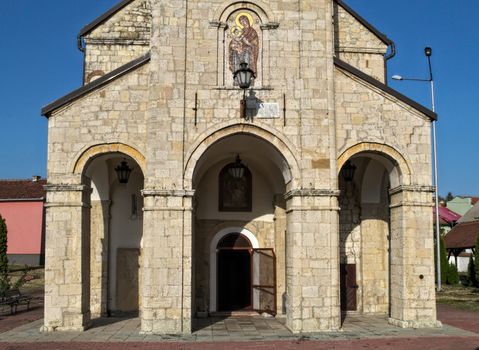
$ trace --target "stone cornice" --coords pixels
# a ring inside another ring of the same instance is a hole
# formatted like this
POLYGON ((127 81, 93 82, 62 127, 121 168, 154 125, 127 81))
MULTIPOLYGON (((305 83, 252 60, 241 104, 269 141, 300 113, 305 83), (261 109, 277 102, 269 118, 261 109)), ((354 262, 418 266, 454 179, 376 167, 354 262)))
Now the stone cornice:
POLYGON ((150 45, 150 41, 146 39, 129 39, 115 38, 111 39, 107 38, 89 38, 84 40, 86 44, 97 45, 129 45, 148 46, 150 45))
POLYGON ((260 28, 263 30, 273 30, 278 28, 279 27, 279 23, 277 22, 270 22, 260 25, 260 28))
POLYGON ((193 197, 196 191, 192 190, 172 189, 145 189, 141 191, 143 197, 193 197))
POLYGON ((339 197, 341 191, 337 190, 323 189, 316 189, 310 188, 308 189, 295 189, 291 190, 286 193, 285 193, 284 197, 286 200, 290 199, 294 197, 339 197))
POLYGON ((392 195, 397 194, 403 192, 425 192, 434 193, 436 189, 432 186, 416 185, 401 185, 389 190, 389 194, 392 195))
POLYGON ((210 21, 210 26, 214 28, 222 28, 226 29, 228 26, 228 24, 224 22, 218 21, 210 21))
POLYGON ((91 191, 92 190, 90 186, 88 186, 81 184, 49 184, 43 186, 46 192, 81 192, 87 190, 91 191))

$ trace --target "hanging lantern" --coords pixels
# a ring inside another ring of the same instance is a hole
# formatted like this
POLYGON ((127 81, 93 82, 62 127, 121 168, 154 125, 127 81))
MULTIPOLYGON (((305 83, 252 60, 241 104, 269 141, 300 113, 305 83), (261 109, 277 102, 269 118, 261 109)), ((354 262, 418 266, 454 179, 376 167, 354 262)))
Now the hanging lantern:
POLYGON ((253 70, 252 70, 248 67, 248 63, 244 62, 243 62, 241 63, 240 64, 240 68, 234 72, 234 77, 233 75, 234 80, 238 85, 241 89, 247 89, 250 87, 251 83, 255 78, 255 75, 253 70))
POLYGON ((229 174, 234 178, 237 179, 241 179, 244 175, 246 167, 242 162, 239 156, 240 155, 237 155, 235 163, 228 169, 229 174))
POLYGON ((344 179, 349 182, 353 180, 355 172, 357 167, 348 160, 343 167, 342 171, 343 173, 344 179))
POLYGON ((126 161, 122 161, 114 170, 116 171, 119 183, 125 184, 128 183, 129 178, 132 171, 133 170, 129 167, 127 162, 126 161))

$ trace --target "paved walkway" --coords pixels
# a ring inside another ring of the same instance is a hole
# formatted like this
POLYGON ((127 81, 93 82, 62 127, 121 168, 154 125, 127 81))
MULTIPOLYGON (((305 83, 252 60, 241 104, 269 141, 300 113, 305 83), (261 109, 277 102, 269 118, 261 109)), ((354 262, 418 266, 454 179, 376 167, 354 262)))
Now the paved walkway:
POLYGON ((402 329, 389 325, 384 317, 362 317, 347 316, 341 332, 322 333, 303 335, 293 335, 284 325, 284 318, 242 317, 198 319, 196 330, 191 336, 156 336, 139 334, 139 321, 136 317, 132 319, 114 318, 95 320, 93 327, 84 333, 65 333, 61 332, 42 334, 39 330, 43 322, 41 318, 43 309, 40 299, 29 312, 20 312, 14 316, 0 315, 0 350, 54 350, 58 349, 79 350, 124 350, 128 349, 161 350, 196 350, 200 349, 217 350, 246 350, 269 349, 321 350, 325 349, 348 350, 365 348, 387 350, 397 349, 418 350, 479 350, 479 313, 459 310, 448 306, 438 305, 438 317, 445 324, 443 328, 433 329, 402 329))
POLYGON ((176 336, 142 335, 139 331, 139 318, 133 318, 128 319, 120 318, 96 319, 91 329, 81 333, 75 332, 64 332, 44 333, 38 332, 42 324, 41 319, 0 334, 1 341, 13 343, 20 342, 156 342, 226 342, 290 340, 294 341, 355 339, 429 337, 479 337, 479 334, 447 325, 442 328, 428 329, 402 329, 388 324, 385 317, 371 316, 353 316, 347 317, 340 332, 334 332, 294 335, 284 326, 284 318, 265 318, 259 316, 253 317, 210 318, 199 321, 197 329, 192 335, 176 336))

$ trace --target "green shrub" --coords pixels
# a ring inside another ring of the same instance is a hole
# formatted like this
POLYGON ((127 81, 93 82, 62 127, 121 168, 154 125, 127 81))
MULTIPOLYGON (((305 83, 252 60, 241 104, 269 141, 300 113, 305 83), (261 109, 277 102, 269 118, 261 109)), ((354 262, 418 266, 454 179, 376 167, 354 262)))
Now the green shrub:
POLYGON ((16 278, 12 279, 9 269, 7 251, 8 246, 7 229, 6 223, 4 218, 0 214, 0 296, 4 296, 8 290, 13 289, 17 289, 24 285, 27 281, 26 277, 30 269, 27 265, 22 270, 21 274, 16 278))
POLYGON ((4 218, 0 214, 0 295, 4 295, 9 288, 10 284, 10 280, 8 272, 8 263, 7 248, 8 244, 7 235, 7 228, 6 223, 4 218))
POLYGON ((450 285, 455 285, 459 283, 459 276, 457 268, 455 264, 451 263, 450 263, 448 267, 447 275, 447 279, 446 283, 450 285))
POLYGON ((471 286, 478 286, 478 281, 476 277, 476 267, 473 256, 471 255, 469 259, 468 270, 468 275, 467 273, 468 280, 468 284, 471 286))
POLYGON ((475 264, 475 275, 476 285, 479 284, 479 234, 476 239, 475 252, 475 258, 474 256, 475 264))
MULTIPOLYGON (((447 283, 447 281, 449 266, 447 254, 443 238, 441 236, 440 241, 440 258, 441 278, 441 282, 443 283, 447 283)), ((437 272, 436 274, 436 283, 437 281, 437 272)), ((437 264, 437 259, 436 261, 436 266, 437 264)))

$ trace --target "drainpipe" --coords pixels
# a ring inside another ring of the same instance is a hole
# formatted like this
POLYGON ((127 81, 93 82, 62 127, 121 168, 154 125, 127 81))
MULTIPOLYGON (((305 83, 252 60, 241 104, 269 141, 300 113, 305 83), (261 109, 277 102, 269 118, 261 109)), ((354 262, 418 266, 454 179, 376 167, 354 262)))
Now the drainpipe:
POLYGON ((79 34, 77 37, 77 46, 79 50, 83 53, 83 60, 82 79, 82 85, 85 85, 85 80, 86 62, 86 46, 85 48, 83 37, 79 34))
POLYGON ((388 85, 387 80, 387 74, 388 70, 387 65, 387 61, 394 57, 396 54, 396 47, 394 42, 392 41, 391 40, 389 45, 390 49, 390 52, 384 56, 384 69, 385 75, 384 80, 386 85, 388 85))

